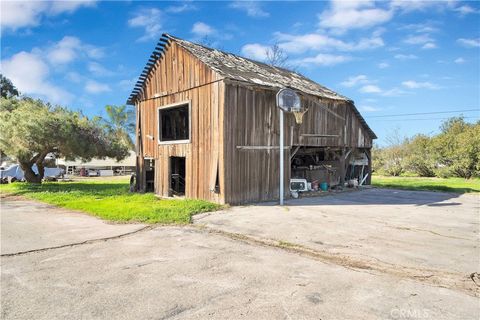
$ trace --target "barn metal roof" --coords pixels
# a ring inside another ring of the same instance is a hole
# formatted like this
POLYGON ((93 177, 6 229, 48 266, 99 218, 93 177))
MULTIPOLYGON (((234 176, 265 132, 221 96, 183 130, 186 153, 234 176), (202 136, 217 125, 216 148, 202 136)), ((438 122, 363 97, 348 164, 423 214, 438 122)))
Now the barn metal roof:
POLYGON ((192 42, 177 38, 168 34, 163 34, 158 43, 138 81, 126 104, 134 104, 143 89, 144 82, 154 65, 157 59, 163 56, 163 52, 170 41, 173 41, 193 55, 209 67, 225 78, 268 87, 278 88, 289 87, 310 95, 334 100, 350 102, 360 120, 372 137, 376 138, 375 134, 369 127, 366 122, 355 107, 352 100, 333 91, 295 72, 282 68, 269 65, 233 54, 210 48, 192 42))

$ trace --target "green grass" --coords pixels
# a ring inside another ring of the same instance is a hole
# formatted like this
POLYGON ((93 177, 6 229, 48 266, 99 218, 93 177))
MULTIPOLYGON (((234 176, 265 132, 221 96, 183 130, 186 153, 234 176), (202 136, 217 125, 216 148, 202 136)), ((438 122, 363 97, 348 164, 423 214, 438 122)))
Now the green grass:
POLYGON ((438 178, 412 177, 389 177, 372 175, 372 184, 377 187, 413 190, 422 190, 437 191, 461 193, 480 193, 480 178, 473 178, 468 180, 461 178, 446 178, 448 179, 438 178))
POLYGON ((108 181, 98 181, 86 180, 74 182, 46 182, 40 185, 34 185, 26 183, 15 183, 0 185, 0 193, 16 195, 44 202, 61 207, 81 211, 110 221, 121 222, 162 223, 168 224, 173 223, 185 224, 191 222, 191 216, 198 213, 218 210, 220 205, 201 200, 185 199, 160 199, 149 193, 145 194, 129 193, 128 182, 120 180, 108 181))

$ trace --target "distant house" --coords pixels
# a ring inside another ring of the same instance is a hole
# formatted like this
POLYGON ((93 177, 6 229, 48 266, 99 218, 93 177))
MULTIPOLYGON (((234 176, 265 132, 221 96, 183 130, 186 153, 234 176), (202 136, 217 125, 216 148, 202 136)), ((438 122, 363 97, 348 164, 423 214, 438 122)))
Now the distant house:
POLYGON ((137 181, 139 191, 153 191, 161 196, 184 195, 189 198, 198 198, 223 203, 234 204, 279 199, 279 111, 276 106, 276 94, 280 88, 288 87, 296 91, 301 97, 301 102, 308 110, 303 117, 303 124, 297 124, 291 114, 286 115, 284 124, 285 136, 285 196, 289 195, 289 178, 304 178, 309 181, 326 182, 332 185, 343 185, 346 180, 354 178, 365 184, 370 184, 372 139, 376 137, 350 99, 336 93, 297 73, 203 46, 165 34, 159 41, 127 103, 135 106, 137 111, 137 181))

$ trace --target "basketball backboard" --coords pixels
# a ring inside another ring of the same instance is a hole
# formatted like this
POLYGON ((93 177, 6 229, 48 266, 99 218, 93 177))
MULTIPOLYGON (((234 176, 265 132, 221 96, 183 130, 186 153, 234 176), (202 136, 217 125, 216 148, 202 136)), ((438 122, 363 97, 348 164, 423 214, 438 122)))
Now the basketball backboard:
POLYGON ((293 90, 288 88, 284 88, 284 89, 279 90, 277 94, 277 106, 281 109, 286 112, 290 112, 299 111, 301 110, 301 103, 299 95, 293 90))

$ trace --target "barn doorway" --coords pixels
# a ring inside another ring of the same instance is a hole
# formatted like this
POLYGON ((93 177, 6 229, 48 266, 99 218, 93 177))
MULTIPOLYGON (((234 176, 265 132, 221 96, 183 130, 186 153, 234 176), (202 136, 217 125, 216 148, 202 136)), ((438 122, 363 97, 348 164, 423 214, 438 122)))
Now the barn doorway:
POLYGON ((185 157, 170 157, 170 196, 185 196, 185 181, 186 165, 186 161, 185 157))
POLYGON ((322 147, 300 146, 293 148, 293 154, 291 154, 291 179, 304 179, 313 186, 317 186, 323 183, 327 183, 328 186, 337 186, 340 182, 340 158, 341 154, 339 150, 334 148, 322 147))
POLYGON ((155 159, 145 158, 145 192, 155 192, 155 159))

